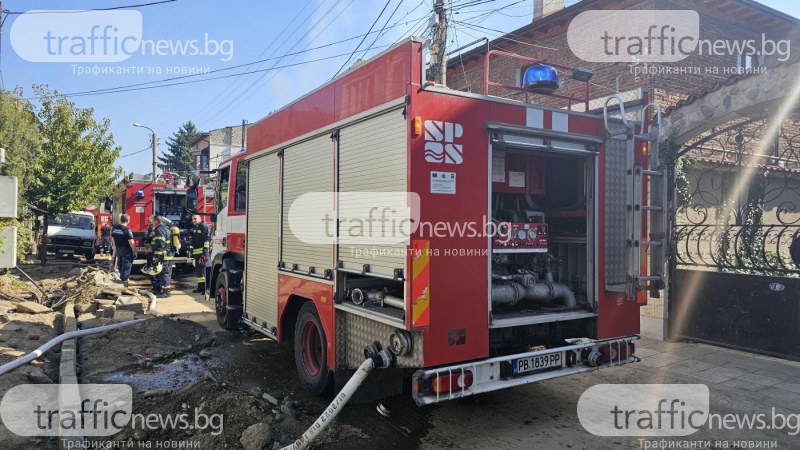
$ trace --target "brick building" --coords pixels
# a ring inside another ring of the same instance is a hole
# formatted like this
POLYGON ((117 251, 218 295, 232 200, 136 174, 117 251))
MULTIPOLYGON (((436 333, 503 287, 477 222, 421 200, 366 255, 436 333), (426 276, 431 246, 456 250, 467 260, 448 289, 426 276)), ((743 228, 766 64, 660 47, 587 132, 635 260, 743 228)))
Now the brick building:
MULTIPOLYGON (((712 88, 715 84, 722 83, 738 73, 739 68, 756 70, 798 60, 797 52, 788 56, 776 50, 772 56, 757 55, 750 52, 722 52, 727 54, 709 55, 709 47, 703 47, 702 54, 697 50, 680 62, 648 65, 652 70, 666 69, 680 72, 676 74, 664 73, 653 75, 637 73, 647 67, 642 63, 593 63, 581 60, 569 48, 567 33, 571 21, 582 12, 593 10, 695 10, 700 18, 700 40, 712 42, 722 40, 729 42, 749 40, 762 41, 762 37, 774 41, 788 40, 792 43, 800 42, 800 20, 777 11, 751 0, 583 0, 564 8, 563 0, 535 0, 531 23, 488 42, 488 47, 534 58, 541 61, 571 67, 584 67, 593 71, 589 95, 590 99, 601 99, 616 92, 624 93, 623 98, 634 103, 640 98, 642 92, 651 92, 651 100, 658 101, 665 109, 683 99, 712 88)), ((487 45, 483 45, 458 55, 451 55, 448 61, 447 84, 451 88, 484 94, 484 57, 487 45)), ((498 57, 491 60, 489 75, 491 81, 517 86, 526 66, 524 61, 498 57)), ((559 102, 544 96, 516 92, 491 86, 489 94, 565 108, 566 102, 559 102)), ((579 93, 583 83, 568 79, 570 74, 561 72, 561 94, 579 93)), ((481 28, 455 22, 456 33, 460 27, 472 34, 481 28)), ((589 104, 591 110, 603 104, 598 100, 589 104)), ((584 110, 583 103, 572 105, 575 110, 584 110)))

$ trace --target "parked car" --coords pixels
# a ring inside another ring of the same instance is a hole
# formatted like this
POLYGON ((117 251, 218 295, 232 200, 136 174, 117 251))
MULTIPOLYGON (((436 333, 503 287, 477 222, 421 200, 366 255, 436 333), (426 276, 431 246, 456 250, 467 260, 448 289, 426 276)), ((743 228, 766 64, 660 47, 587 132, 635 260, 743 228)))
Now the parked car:
POLYGON ((89 212, 76 211, 58 215, 48 219, 48 230, 46 242, 46 249, 48 253, 53 253, 59 256, 66 256, 83 255, 88 260, 93 260, 96 252, 96 224, 94 216, 89 212))

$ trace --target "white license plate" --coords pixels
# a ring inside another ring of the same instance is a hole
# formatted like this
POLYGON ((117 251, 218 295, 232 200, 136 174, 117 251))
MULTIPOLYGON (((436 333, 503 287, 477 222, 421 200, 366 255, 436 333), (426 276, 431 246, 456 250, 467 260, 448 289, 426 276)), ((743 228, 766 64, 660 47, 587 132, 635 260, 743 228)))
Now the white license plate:
POLYGON ((69 254, 73 254, 74 252, 74 250, 73 250, 62 249, 58 251, 58 253, 69 254))
POLYGON ((556 367, 561 367, 563 359, 563 352, 540 355, 512 360, 513 370, 514 375, 556 367))

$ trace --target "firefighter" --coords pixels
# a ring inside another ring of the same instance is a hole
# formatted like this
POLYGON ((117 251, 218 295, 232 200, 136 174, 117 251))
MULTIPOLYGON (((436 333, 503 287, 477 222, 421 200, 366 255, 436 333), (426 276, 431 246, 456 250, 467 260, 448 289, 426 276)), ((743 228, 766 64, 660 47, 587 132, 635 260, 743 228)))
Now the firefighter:
POLYGON ((208 226, 202 220, 200 215, 194 214, 191 219, 193 224, 191 237, 192 255, 194 260, 195 270, 198 284, 196 289, 191 292, 195 293, 201 293, 205 292, 206 270, 206 262, 208 261, 210 249, 210 231, 208 226))
POLYGON ((101 236, 101 255, 110 254, 113 246, 112 239, 112 229, 107 223, 102 225, 100 232, 101 236))
POLYGON ((110 234, 113 239, 112 242, 113 252, 116 256, 118 261, 120 276, 121 280, 126 288, 129 284, 129 278, 133 262, 137 256, 137 251, 133 235, 128 225, 130 218, 128 214, 121 214, 119 218, 119 224, 113 226, 110 234))
POLYGON ((153 294, 158 295, 161 291, 158 274, 161 270, 154 261, 153 245, 153 241, 155 237, 155 231, 157 227, 155 216, 151 216, 147 219, 149 224, 144 237, 143 243, 145 247, 146 255, 146 266, 141 270, 144 274, 148 275, 151 283, 153 294))
POLYGON ((169 297, 171 289, 171 283, 173 252, 171 244, 171 231, 165 218, 161 216, 154 216, 153 220, 156 225, 152 241, 153 257, 153 262, 155 269, 153 274, 157 276, 157 279, 160 290, 156 295, 161 298, 165 298, 169 297), (160 272, 158 269, 159 265, 161 268, 160 272))

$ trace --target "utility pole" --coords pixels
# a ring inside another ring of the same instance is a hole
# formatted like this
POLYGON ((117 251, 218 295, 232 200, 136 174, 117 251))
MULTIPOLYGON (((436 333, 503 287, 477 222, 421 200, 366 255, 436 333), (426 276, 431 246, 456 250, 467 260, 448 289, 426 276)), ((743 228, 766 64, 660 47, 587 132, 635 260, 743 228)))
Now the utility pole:
POLYGON ((135 127, 144 128, 150 131, 151 133, 152 160, 152 178, 151 176, 152 183, 156 183, 157 158, 157 149, 156 151, 157 140, 155 131, 151 128, 137 122, 132 124, 135 127))
POLYGON ((446 54, 447 32, 448 25, 447 22, 447 12, 445 8, 444 0, 434 0, 434 12, 433 23, 431 29, 432 34, 431 43, 431 65, 435 83, 437 84, 446 85, 446 73, 447 67, 446 54))
POLYGON ((152 158, 152 183, 156 182, 157 158, 157 139, 154 130, 151 134, 152 158))

